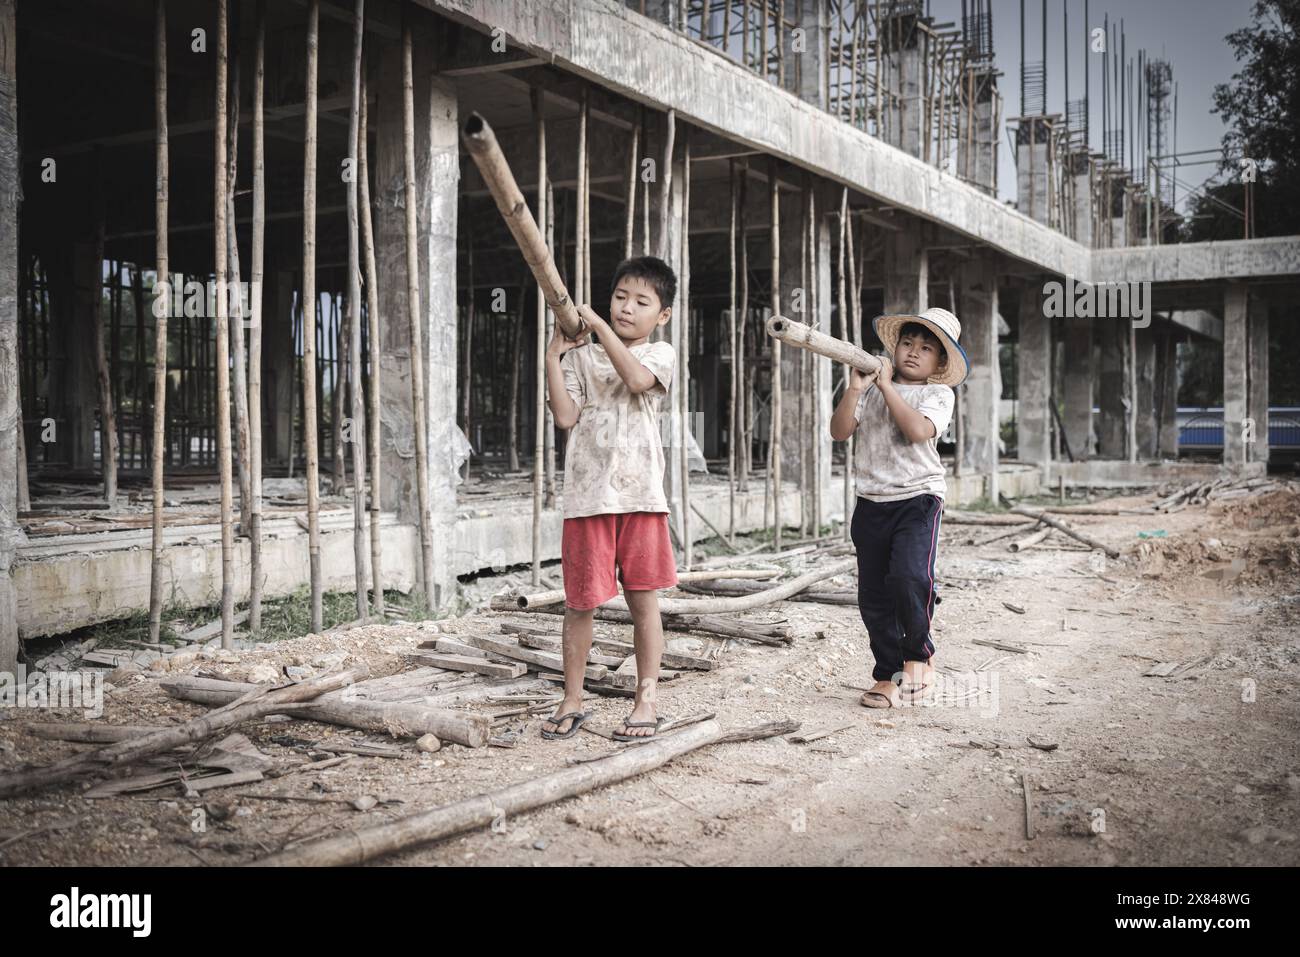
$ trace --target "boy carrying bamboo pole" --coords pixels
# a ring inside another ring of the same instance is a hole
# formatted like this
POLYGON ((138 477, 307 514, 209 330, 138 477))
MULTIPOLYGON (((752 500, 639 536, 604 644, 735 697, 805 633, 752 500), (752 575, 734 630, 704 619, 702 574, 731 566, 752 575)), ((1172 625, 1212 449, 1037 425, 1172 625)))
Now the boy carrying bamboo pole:
POLYGON ((934 682, 931 660, 935 650, 930 631, 935 601, 934 571, 946 483, 936 441, 952 419, 955 387, 968 375, 967 357, 959 343, 960 325, 953 313, 935 307, 915 316, 881 316, 872 324, 887 353, 874 377, 850 368, 850 380, 829 424, 832 438, 841 442, 857 431, 854 466, 857 500, 850 528, 858 559, 858 605, 875 660, 873 687, 864 693, 859 703, 868 708, 890 708, 922 700, 934 682))
POLYGON ((558 324, 545 357, 549 403, 557 425, 569 431, 565 456, 562 559, 566 605, 563 629, 565 696, 554 715, 543 724, 542 737, 549 739, 572 737, 589 715, 582 711, 582 684, 592 641, 594 608, 617 595, 620 580, 634 625, 634 642, 638 681, 634 707, 614 736, 617 741, 653 737, 662 721, 656 711, 656 689, 664 642, 657 590, 677 584, 676 565, 669 536, 667 503, 663 489, 664 461, 658 417, 674 378, 675 354, 669 341, 649 342, 650 332, 669 321, 677 282, 672 269, 661 259, 647 256, 624 260, 614 273, 608 323, 586 305, 577 307, 588 328, 578 340, 566 337, 558 324), (586 332, 594 333, 598 341, 588 344, 586 332))

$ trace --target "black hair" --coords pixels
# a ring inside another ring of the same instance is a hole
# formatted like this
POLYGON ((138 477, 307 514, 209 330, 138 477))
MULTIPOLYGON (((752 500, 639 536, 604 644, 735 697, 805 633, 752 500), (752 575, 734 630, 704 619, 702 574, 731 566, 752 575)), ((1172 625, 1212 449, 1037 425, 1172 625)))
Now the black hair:
POLYGON ((931 329, 922 323, 916 322, 907 322, 899 329, 898 340, 910 335, 919 335, 924 339, 932 342, 938 346, 940 354, 940 363, 947 359, 946 348, 941 338, 931 329))
POLYGON ((620 263, 616 269, 611 284, 610 291, 612 295, 621 280, 626 277, 641 279, 650 284, 659 298, 661 310, 672 306, 677 288, 677 279, 672 268, 660 258, 649 256, 628 258, 620 263))

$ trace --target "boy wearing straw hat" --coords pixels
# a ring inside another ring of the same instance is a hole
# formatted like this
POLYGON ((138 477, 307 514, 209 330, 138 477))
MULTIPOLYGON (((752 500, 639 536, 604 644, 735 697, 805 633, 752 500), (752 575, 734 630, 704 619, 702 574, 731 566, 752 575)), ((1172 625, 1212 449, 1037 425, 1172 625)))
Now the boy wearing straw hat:
POLYGON ((857 431, 854 468, 857 496, 851 531, 858 558, 858 605, 875 660, 873 687, 864 693, 859 703, 868 708, 890 708, 921 700, 933 684, 931 623, 935 601, 934 572, 945 486, 945 472, 937 450, 938 436, 946 430, 954 411, 954 389, 968 374, 968 359, 959 343, 960 325, 956 317, 946 309, 931 308, 918 315, 880 316, 872 324, 887 353, 874 377, 851 368, 849 384, 831 419, 831 438, 841 442, 857 431))

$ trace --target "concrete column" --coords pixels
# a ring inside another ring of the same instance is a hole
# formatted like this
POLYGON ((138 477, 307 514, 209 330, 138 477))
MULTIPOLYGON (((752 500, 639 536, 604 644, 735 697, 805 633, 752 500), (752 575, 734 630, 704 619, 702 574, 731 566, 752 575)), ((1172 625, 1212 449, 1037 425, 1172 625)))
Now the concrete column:
POLYGON ((921 157, 923 152, 922 129, 924 108, 923 97, 923 71, 928 58, 928 34, 916 29, 916 17, 912 13, 884 18, 881 31, 885 53, 883 68, 885 91, 883 100, 885 125, 884 136, 887 142, 915 157, 921 157))
MULTIPOLYGON (((458 111, 454 86, 432 78, 431 52, 435 45, 433 36, 418 30, 414 39, 416 193, 421 325, 425 350, 423 370, 435 578, 429 593, 438 606, 453 578, 449 570, 449 552, 456 512, 454 464, 457 380, 455 285, 458 164, 458 111)), ((378 287, 382 323, 381 466, 383 470, 384 508, 396 511, 401 522, 418 524, 418 497, 413 408, 411 393, 412 360, 408 324, 401 63, 397 48, 381 59, 377 101, 375 227, 378 276, 387 277, 378 287)), ((402 557, 416 567, 420 566, 417 536, 413 555, 402 557)), ((491 556, 483 556, 484 565, 492 564, 491 556)))
POLYGON ((1051 320, 1043 315, 1037 289, 1031 286, 1022 291, 1019 316, 1017 447, 1019 459, 1046 467, 1051 462, 1051 414, 1049 405, 1052 391, 1052 349, 1051 320))
POLYGON ((962 338, 970 365, 970 372, 963 395, 966 457, 963 466, 973 471, 980 471, 989 476, 987 490, 989 499, 996 501, 998 493, 997 466, 999 454, 999 405, 1001 380, 998 365, 998 292, 993 262, 986 256, 979 256, 966 263, 961 270, 961 306, 962 338))
POLYGON ((1126 411, 1124 406, 1125 384, 1123 353, 1126 348, 1127 322, 1111 318, 1099 320, 1099 351, 1098 396, 1099 416, 1095 424, 1098 437, 1098 457, 1105 459, 1126 459, 1125 436, 1126 411))
POLYGON ((1136 424, 1137 457, 1140 461, 1154 459, 1158 453, 1158 407, 1159 399, 1157 391, 1157 340, 1151 328, 1136 330, 1136 401, 1137 405, 1136 424))
POLYGON ((803 3, 797 10, 802 16, 797 29, 801 32, 796 35, 793 31, 787 39, 784 53, 788 71, 791 63, 799 63, 799 80, 797 92, 801 99, 825 110, 829 104, 825 67, 829 46, 829 5, 823 2, 803 3))
POLYGON ((997 180, 998 130, 996 124, 997 107, 1000 101, 997 95, 996 72, 987 68, 971 68, 962 78, 963 96, 974 90, 974 110, 960 110, 958 114, 958 132, 957 175, 991 195, 996 194, 997 180))
POLYGON ((1247 447, 1247 459, 1253 462, 1268 462, 1270 457, 1269 442, 1268 388, 1269 368, 1269 304, 1262 294, 1256 293, 1249 298, 1248 331, 1248 375, 1249 381, 1248 414, 1255 421, 1254 441, 1247 447))
POLYGON ((293 299, 294 295, 294 274, 288 270, 268 271, 264 291, 263 369, 264 451, 265 460, 278 466, 288 465, 291 445, 291 413, 300 401, 293 393, 294 379, 293 299))
POLYGON ((1039 222, 1046 224, 1049 220, 1051 190, 1047 167, 1049 132, 1047 126, 1036 118, 1021 120, 1016 135, 1017 204, 1019 211, 1039 222))
POLYGON ((904 223, 901 231, 886 233, 884 245, 885 261, 884 314, 916 314, 928 308, 928 257, 921 238, 922 225, 918 220, 904 223))
POLYGON ((11 574, 17 546, 25 538, 17 522, 17 447, 19 376, 17 359, 18 305, 18 235, 19 213, 18 116, 16 86, 15 0, 0 0, 0 154, 5 160, 0 165, 0 476, 4 477, 0 484, 0 672, 17 673, 19 641, 16 623, 16 597, 11 574))
POLYGON ((1087 153, 1075 153, 1069 159, 1069 168, 1074 184, 1074 207, 1073 211, 1074 229, 1073 238, 1082 245, 1092 247, 1094 242, 1091 163, 1087 153))
POLYGON ((1070 453, 1076 461, 1088 460, 1092 454, 1093 363, 1092 320, 1087 318, 1066 318, 1065 323, 1064 401, 1063 420, 1070 453))
POLYGON ((1178 386, 1177 363, 1177 348, 1178 336, 1171 331, 1166 331, 1157 340, 1156 376, 1158 421, 1157 455, 1163 459, 1176 460, 1178 455, 1177 394, 1178 386))
POLYGON ((1226 285, 1224 297, 1223 358, 1223 464, 1231 466, 1243 465, 1247 460, 1246 448, 1242 440, 1243 424, 1248 415, 1248 343, 1247 288, 1238 282, 1226 285))

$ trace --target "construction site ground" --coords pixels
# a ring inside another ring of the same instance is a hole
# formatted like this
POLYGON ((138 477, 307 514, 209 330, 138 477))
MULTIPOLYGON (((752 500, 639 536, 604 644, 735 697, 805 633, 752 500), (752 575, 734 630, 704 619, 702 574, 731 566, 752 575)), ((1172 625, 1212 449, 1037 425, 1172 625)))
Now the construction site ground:
MULTIPOLYGON (((676 718, 715 712, 725 729, 792 717, 813 742, 793 743, 788 736, 703 748, 644 775, 383 860, 389 865, 838 864, 1295 865, 1300 859, 1300 493, 1294 482, 1274 491, 1160 514, 1070 515, 1069 522, 1122 553, 1116 561, 1056 534, 1045 545, 1011 553, 1002 527, 944 523, 938 565, 941 601, 934 618, 940 695, 928 705, 869 711, 857 702, 873 667, 866 634, 855 606, 785 601, 746 615, 752 619, 787 620, 801 637, 785 648, 669 632, 669 648, 719 656, 715 671, 687 671, 660 686, 660 714, 676 718), (977 639, 1023 648, 1023 654, 976 643, 977 639)), ((397 759, 355 755, 339 765, 185 797, 181 784, 120 798, 86 799, 80 783, 0 803, 0 865, 227 865, 249 862, 297 842, 341 833, 564 769, 570 760, 612 753, 621 745, 587 731, 560 742, 540 738, 541 715, 514 717, 499 728, 515 746, 421 752, 405 739, 397 759), (307 797, 303 802, 251 798, 269 793, 307 797)), ((484 610, 443 621, 365 626, 197 659, 187 672, 238 678, 294 666, 316 675, 361 658, 379 675, 403 668, 402 654, 436 635, 498 635, 501 620, 560 630, 557 616, 484 610)), ((205 707, 169 698, 148 670, 122 676, 105 696, 103 723, 166 725, 201 715, 205 707)), ((0 769, 50 763, 92 745, 37 739, 23 730, 32 722, 83 720, 80 712, 7 708, 0 715, 0 769)), ((237 728, 277 764, 304 760, 286 741, 384 741, 383 736, 286 718, 249 723, 237 728)), ((592 697, 592 727, 609 733, 630 708, 627 698, 592 697)), ((474 582, 483 598, 527 574, 474 582)), ((1106 499, 1118 509, 1150 506, 1154 495, 1106 499)), ((597 634, 630 638, 631 626, 597 623, 597 634)))

